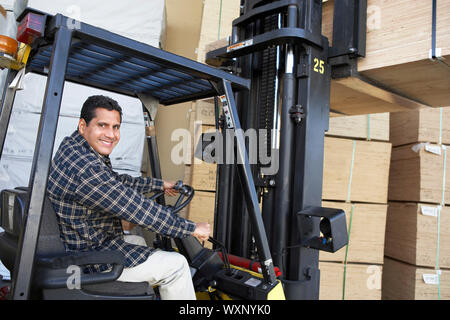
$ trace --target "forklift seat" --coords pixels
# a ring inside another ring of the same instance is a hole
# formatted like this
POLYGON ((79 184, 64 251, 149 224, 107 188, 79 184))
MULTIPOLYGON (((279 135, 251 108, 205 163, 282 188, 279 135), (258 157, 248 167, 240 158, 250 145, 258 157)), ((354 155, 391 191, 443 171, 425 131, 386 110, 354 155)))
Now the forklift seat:
MULTIPOLYGON (((154 300, 156 296, 151 285, 146 282, 133 283, 116 281, 120 276, 124 267, 124 257, 119 251, 66 252, 60 234, 56 214, 50 201, 46 195, 42 215, 36 252, 34 271, 31 287, 31 297, 36 299, 79 300, 111 299, 154 300), (113 264, 112 270, 100 273, 83 273, 83 267, 91 264, 113 264)), ((13 275, 19 240, 23 227, 25 205, 28 198, 28 189, 23 187, 9 190, 2 190, 0 194, 0 224, 4 231, 0 233, 0 259, 13 275)), ((25 260, 17 263, 27 263, 25 260)))

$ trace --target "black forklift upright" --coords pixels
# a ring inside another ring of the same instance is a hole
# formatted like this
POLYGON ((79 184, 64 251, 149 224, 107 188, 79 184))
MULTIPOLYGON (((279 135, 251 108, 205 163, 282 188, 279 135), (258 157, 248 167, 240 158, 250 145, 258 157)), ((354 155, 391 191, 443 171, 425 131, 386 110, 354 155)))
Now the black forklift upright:
POLYGON ((19 246, 14 271, 12 275, 12 295, 14 300, 28 299, 30 292, 30 284, 32 279, 36 248, 45 196, 45 193, 55 137, 63 92, 67 64, 72 38, 72 31, 67 28, 61 28, 56 32, 52 53, 52 63, 49 71, 38 134, 29 183, 29 197, 25 211, 27 213, 24 217, 24 229, 19 240, 19 246))
MULTIPOLYGON (((251 79, 251 91, 236 94, 236 106, 244 131, 251 128, 267 130, 263 143, 269 155, 278 154, 278 167, 276 172, 268 172, 263 163, 252 164, 251 174, 257 183, 257 193, 262 203, 262 216, 274 265, 280 268, 286 298, 295 300, 318 299, 320 273, 318 267, 318 250, 337 250, 346 243, 346 225, 342 222, 343 212, 332 209, 321 208, 324 148, 324 134, 328 129, 331 74, 328 39, 322 35, 322 1, 314 0, 242 0, 241 5, 241 16, 233 22, 233 34, 229 45, 207 53, 206 61, 213 65, 225 67, 243 77, 251 79), (339 235, 339 242, 319 245, 322 241, 320 224, 334 230, 334 235, 339 235), (306 208, 315 208, 314 214, 303 214, 306 208)), ((221 237, 231 253, 251 258, 261 253, 252 249, 252 243, 256 241, 255 230, 245 223, 245 216, 252 216, 247 207, 242 206, 242 188, 238 184, 230 183, 225 193, 219 196, 216 209, 218 218, 231 220, 227 233, 221 237), (250 231, 253 237, 236 236, 246 234, 250 231)), ((238 176, 223 165, 219 165, 219 185, 223 186, 226 180, 238 176)))

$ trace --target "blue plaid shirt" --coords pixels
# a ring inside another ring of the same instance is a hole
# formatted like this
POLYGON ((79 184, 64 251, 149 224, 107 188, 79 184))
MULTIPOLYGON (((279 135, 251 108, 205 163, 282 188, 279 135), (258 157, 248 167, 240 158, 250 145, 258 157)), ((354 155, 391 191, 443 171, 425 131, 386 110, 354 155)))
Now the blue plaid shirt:
MULTIPOLYGON (((163 180, 146 177, 133 177, 124 174, 120 175, 113 171, 108 157, 100 156, 79 133, 75 131, 72 135, 64 139, 54 157, 50 171, 47 189, 48 196, 57 214, 57 218, 63 242, 67 251, 118 250, 123 254, 126 260, 126 267, 133 267, 145 261, 154 249, 148 247, 130 244, 124 241, 121 219, 128 221, 169 237, 178 238, 190 235, 195 230, 195 223, 172 213, 170 209, 146 198, 143 194, 153 191, 163 190, 163 180)), ((110 265, 96 265, 88 267, 89 271, 105 271, 110 265)))

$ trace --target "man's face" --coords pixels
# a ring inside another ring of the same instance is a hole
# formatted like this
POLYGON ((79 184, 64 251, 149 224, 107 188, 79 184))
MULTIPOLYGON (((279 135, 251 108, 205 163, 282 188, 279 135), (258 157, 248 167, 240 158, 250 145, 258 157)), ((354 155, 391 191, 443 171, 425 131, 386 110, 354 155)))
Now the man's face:
POLYGON ((84 119, 79 119, 79 132, 86 140, 92 148, 100 154, 105 156, 110 154, 119 141, 120 139, 120 113, 115 110, 109 110, 102 108, 98 108, 95 110, 96 116, 87 125, 84 119))

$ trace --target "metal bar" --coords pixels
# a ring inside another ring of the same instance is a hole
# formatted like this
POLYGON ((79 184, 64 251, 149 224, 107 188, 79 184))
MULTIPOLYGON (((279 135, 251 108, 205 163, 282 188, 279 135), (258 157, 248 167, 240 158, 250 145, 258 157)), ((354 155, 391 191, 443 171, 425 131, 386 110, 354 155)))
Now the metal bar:
POLYGON ((437 33, 436 29, 437 19, 437 0, 433 0, 432 3, 432 41, 431 45, 432 47, 431 58, 432 60, 436 59, 436 37, 437 33))
MULTIPOLYGON (((156 136, 151 136, 146 138, 148 149, 150 162, 151 172, 152 177, 159 179, 162 179, 162 176, 158 151, 157 138, 156 136)), ((164 250, 169 250, 172 248, 171 245, 170 238, 157 234, 156 237, 160 242, 160 244, 164 250)), ((165 199, 164 197, 160 197, 155 201, 163 206, 166 205, 165 199)))
POLYGON ((330 57, 345 55, 364 57, 366 52, 366 32, 367 10, 367 0, 342 0, 340 1, 335 1, 334 5, 333 28, 333 45, 330 51, 330 57))
POLYGON ((322 39, 310 32, 300 28, 282 28, 254 36, 254 37, 240 42, 231 46, 223 47, 207 53, 206 58, 207 63, 217 57, 230 59, 248 54, 265 49, 272 46, 282 45, 287 43, 300 44, 304 43, 310 45, 314 45, 320 48, 323 47, 322 39))
POLYGON ((230 115, 232 119, 234 128, 234 132, 237 144, 236 147, 236 153, 237 167, 249 215, 252 222, 253 231, 257 247, 263 275, 266 282, 270 283, 274 283, 276 279, 273 262, 271 256, 263 221, 260 210, 254 182, 245 145, 245 142, 232 91, 231 85, 229 81, 224 79, 223 82, 224 91, 227 98, 230 115))
POLYGON ((9 88, 10 84, 14 79, 18 72, 10 69, 6 77, 3 91, 2 96, 2 104, 0 112, 0 158, 1 158, 8 127, 16 92, 16 88, 9 88))
POLYGON ((39 231, 51 160, 63 92, 66 69, 67 65, 72 37, 72 31, 64 27, 60 27, 56 32, 49 72, 43 104, 41 117, 31 171, 29 185, 29 198, 25 209, 24 222, 24 227, 19 240, 18 249, 12 283, 12 295, 14 299, 28 299, 30 295, 31 282, 33 277, 35 255, 38 241, 39 231))
MULTIPOLYGON (((229 191, 230 181, 229 177, 230 171, 229 165, 225 163, 217 163, 216 186, 215 208, 214 213, 214 238, 219 242, 225 245, 225 249, 230 250, 226 243, 227 239, 227 224, 229 212, 229 191)), ((214 96, 214 110, 216 131, 219 131, 219 110, 218 97, 214 96)), ((225 138, 225 134, 223 131, 221 134, 223 138, 225 138)), ((224 154, 226 148, 223 148, 222 154, 224 154)), ((212 245, 217 249, 216 243, 212 245)))
POLYGON ((297 5, 298 0, 284 0, 282 1, 275 1, 266 5, 261 6, 254 9, 250 10, 243 15, 233 21, 233 26, 237 26, 242 24, 251 22, 251 21, 256 19, 263 15, 266 16, 277 13, 283 10, 290 5, 297 5))
MULTIPOLYGON (((292 200, 293 194, 292 189, 294 166, 295 141, 294 136, 294 124, 290 114, 290 109, 296 105, 296 100, 295 95, 296 91, 295 62, 294 48, 291 44, 286 45, 285 64, 285 72, 282 78, 283 86, 281 114, 279 170, 275 178, 276 184, 274 198, 276 209, 273 215, 272 224, 272 253, 275 265, 279 266, 283 266, 283 251, 287 246, 289 235, 289 226, 292 207, 292 200)), ((297 6, 289 6, 288 13, 288 27, 297 27, 297 6)))
MULTIPOLYGON (((208 81, 219 82, 223 79, 229 80, 232 84, 233 89, 249 89, 250 81, 215 68, 206 65, 156 48, 80 22, 80 28, 74 31, 74 38, 93 45, 86 48, 80 49, 80 45, 76 45, 77 53, 74 57, 85 53, 86 49, 90 53, 99 55, 100 61, 104 61, 100 55, 108 56, 108 54, 122 62, 121 54, 130 58, 122 61, 126 63, 136 64, 141 68, 146 68, 146 64, 164 68, 164 73, 152 75, 164 80, 164 74, 186 79, 190 87, 203 91, 186 95, 186 86, 182 83, 177 84, 173 89, 179 93, 169 97, 162 97, 156 93, 157 89, 134 88, 134 85, 122 85, 118 88, 111 84, 112 82, 122 80, 118 78, 111 80, 108 76, 109 82, 103 83, 93 75, 86 79, 80 79, 81 69, 74 75, 69 70, 68 77, 70 81, 132 96, 137 92, 150 93, 160 99, 162 104, 173 104, 213 96, 216 91, 208 86, 208 81)), ((52 18, 47 29, 46 35, 51 35, 60 26, 65 27, 66 17, 59 14, 52 18)), ((42 74, 46 74, 45 69, 49 62, 46 52, 41 52, 42 58, 39 66, 31 62, 29 70, 42 74)), ((119 66, 112 68, 118 71, 126 68, 119 66)), ((30 61, 35 57, 40 60, 40 56, 33 55, 30 61)), ((140 82, 136 86, 143 86, 140 82)))

